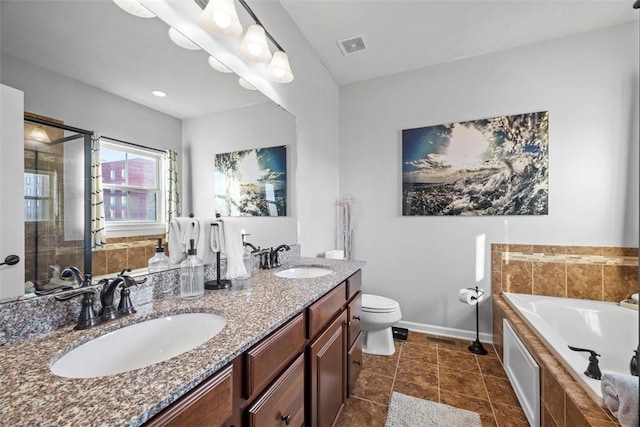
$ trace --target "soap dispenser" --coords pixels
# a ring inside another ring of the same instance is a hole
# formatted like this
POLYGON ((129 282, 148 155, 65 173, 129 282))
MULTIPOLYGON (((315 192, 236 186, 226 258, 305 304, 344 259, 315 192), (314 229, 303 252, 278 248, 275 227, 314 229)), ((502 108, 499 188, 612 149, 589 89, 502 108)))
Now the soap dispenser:
POLYGON ((204 265, 202 261, 197 258, 197 252, 194 246, 194 240, 190 239, 190 248, 187 252, 188 258, 180 264, 180 294, 181 298, 186 299, 198 298, 204 295, 204 265))
POLYGON ((239 278, 245 279, 251 277, 252 269, 253 256, 252 251, 246 241, 246 236, 251 235, 247 233, 242 233, 243 255, 243 262, 246 272, 244 276, 239 278))
POLYGON ((167 270, 170 268, 170 264, 169 257, 166 256, 164 252, 164 248, 162 245, 162 238, 158 238, 149 240, 157 240, 157 246, 155 249, 155 255, 149 259, 148 264, 148 272, 151 273, 167 270))

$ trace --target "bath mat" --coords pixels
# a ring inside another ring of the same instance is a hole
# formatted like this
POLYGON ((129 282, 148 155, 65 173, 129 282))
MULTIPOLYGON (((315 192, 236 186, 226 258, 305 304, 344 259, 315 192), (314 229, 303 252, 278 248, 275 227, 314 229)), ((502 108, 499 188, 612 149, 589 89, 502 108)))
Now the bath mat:
POLYGON ((429 401, 399 393, 393 392, 389 406, 385 427, 440 427, 444 426, 451 427, 481 427, 481 420, 479 414, 447 405, 429 401))

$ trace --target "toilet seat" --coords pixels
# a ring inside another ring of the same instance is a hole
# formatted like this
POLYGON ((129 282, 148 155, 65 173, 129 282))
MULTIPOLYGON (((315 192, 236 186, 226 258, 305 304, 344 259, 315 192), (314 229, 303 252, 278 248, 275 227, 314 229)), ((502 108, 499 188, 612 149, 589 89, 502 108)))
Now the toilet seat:
POLYGON ((366 294, 362 294, 362 311, 372 313, 390 313, 399 310, 399 305, 397 301, 384 297, 376 295, 366 294))

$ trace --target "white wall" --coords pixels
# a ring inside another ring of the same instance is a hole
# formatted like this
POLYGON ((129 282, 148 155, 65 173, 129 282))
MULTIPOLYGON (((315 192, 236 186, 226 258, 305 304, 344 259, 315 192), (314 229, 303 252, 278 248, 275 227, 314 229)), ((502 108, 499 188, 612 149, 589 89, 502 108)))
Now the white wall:
MULTIPOLYGON (((340 87, 340 191, 357 197, 354 246, 355 257, 366 261, 364 291, 392 297, 400 302, 404 321, 444 328, 441 332, 458 333, 475 330, 475 311, 456 300, 456 289, 475 285, 475 237, 486 233, 487 253, 491 242, 546 244, 638 246, 638 22, 617 27, 422 69, 340 87), (400 208, 401 186, 401 129, 544 110, 550 111, 550 136, 549 216, 531 217, 402 217, 400 208)), ((490 332, 491 307, 488 302, 481 305, 481 331, 490 332)), ((479 285, 490 290, 490 260, 488 256, 485 262, 486 277, 479 285)))
POLYGON ((2 193, 0 200, 0 262, 4 262, 5 258, 10 255, 16 255, 21 259, 17 264, 0 266, 0 301, 24 294, 25 261, 24 222, 14 220, 24 215, 24 189, 15 183, 21 182, 24 176, 24 162, 15 162, 15 158, 23 158, 24 153, 23 144, 24 135, 23 118, 23 105, 24 97, 23 92, 0 84, 0 171, 0 186, 2 193))
POLYGON ((297 163, 296 182, 298 242, 303 256, 313 256, 335 247, 335 205, 338 195, 338 86, 298 28, 277 0, 263 0, 252 3, 251 7, 260 20, 287 52, 296 80, 288 84, 271 83, 263 77, 264 64, 250 64, 238 58, 236 50, 241 38, 226 38, 213 36, 201 27, 193 24, 198 20, 199 9, 188 2, 141 0, 144 4, 166 23, 176 28, 211 54, 225 61, 226 65, 251 83, 278 104, 294 115, 297 120, 297 163))
POLYGON ((96 131, 106 136, 164 150, 171 149, 180 152, 182 143, 181 128, 181 120, 61 75, 10 55, 2 54, 1 61, 1 78, 3 84, 22 90, 25 94, 24 107, 26 111, 62 120, 69 126, 96 131))
POLYGON ((215 154, 248 149, 287 145, 287 205, 288 215, 284 217, 240 217, 233 220, 252 235, 246 240, 257 246, 276 246, 283 243, 291 244, 296 242, 297 237, 296 212, 296 120, 291 114, 269 101, 257 105, 208 115, 183 121, 183 147, 185 158, 183 188, 183 215, 193 212, 196 216, 213 218, 215 211, 215 177, 214 164, 215 154))

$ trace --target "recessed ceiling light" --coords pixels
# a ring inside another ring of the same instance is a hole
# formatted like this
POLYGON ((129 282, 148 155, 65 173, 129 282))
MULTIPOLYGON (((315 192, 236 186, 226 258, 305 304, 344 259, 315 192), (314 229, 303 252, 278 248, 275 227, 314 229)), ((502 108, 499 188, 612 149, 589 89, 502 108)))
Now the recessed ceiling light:
POLYGON ((166 97, 167 94, 163 91, 159 90, 153 90, 152 93, 154 96, 161 97, 166 97))

